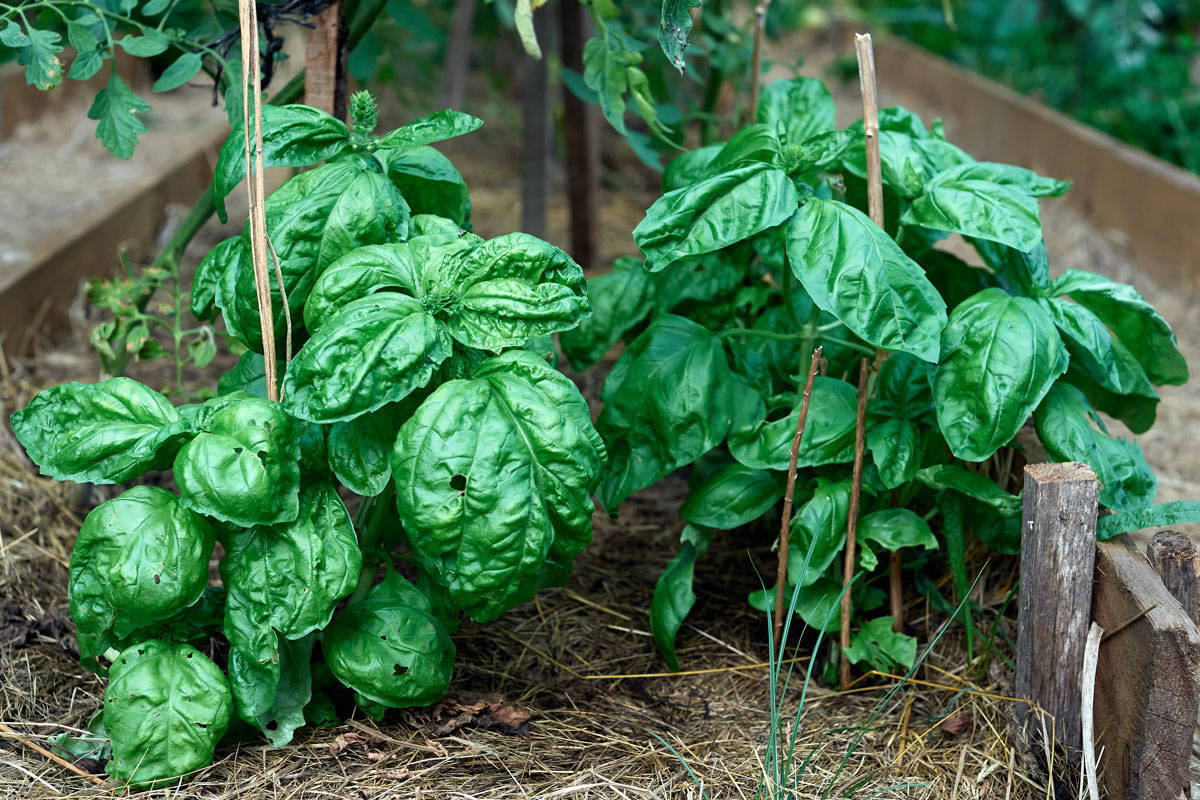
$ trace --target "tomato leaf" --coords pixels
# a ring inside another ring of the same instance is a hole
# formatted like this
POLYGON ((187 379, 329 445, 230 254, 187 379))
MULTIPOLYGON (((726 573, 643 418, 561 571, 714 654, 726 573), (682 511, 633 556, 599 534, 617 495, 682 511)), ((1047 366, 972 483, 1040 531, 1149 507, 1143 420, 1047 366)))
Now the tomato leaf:
POLYGON ((138 137, 147 130, 137 115, 149 111, 151 106, 130 89, 114 70, 110 76, 107 86, 97 93, 87 115, 89 119, 97 121, 97 137, 109 151, 119 158, 129 158, 134 151, 138 137))

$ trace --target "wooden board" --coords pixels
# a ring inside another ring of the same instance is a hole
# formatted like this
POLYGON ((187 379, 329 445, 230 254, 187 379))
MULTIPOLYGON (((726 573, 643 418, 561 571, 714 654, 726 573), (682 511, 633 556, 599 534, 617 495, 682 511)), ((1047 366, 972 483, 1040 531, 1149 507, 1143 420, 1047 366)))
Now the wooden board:
POLYGON ((1200 688, 1200 633, 1177 600, 1167 591, 1152 566, 1126 535, 1097 545, 1092 617, 1108 632, 1101 644, 1095 690, 1095 715, 1097 751, 1101 751, 1101 782, 1107 797, 1117 800, 1174 800, 1191 798, 1189 770, 1200 688))

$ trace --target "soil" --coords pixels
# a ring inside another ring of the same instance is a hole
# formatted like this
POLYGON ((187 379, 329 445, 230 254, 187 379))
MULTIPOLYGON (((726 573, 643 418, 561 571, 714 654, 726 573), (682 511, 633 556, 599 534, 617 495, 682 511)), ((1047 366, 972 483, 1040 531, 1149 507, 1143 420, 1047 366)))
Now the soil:
MULTIPOLYGON (((339 727, 305 729, 288 748, 272 749, 256 738, 220 750, 216 762, 181 787, 149 796, 224 798, 750 798, 761 780, 772 714, 764 619, 744 602, 772 566, 772 531, 752 528, 720 539, 697 567, 698 604, 679 638, 683 675, 664 675, 644 619, 654 581, 676 550, 681 524, 675 513, 687 487, 678 474, 635 496, 616 519, 595 515, 595 543, 579 560, 569 587, 545 591, 495 624, 462 626, 452 702, 427 710, 390 712, 380 724, 359 717, 339 727)), ((1014 560, 992 558, 977 590, 983 626, 997 631, 997 651, 968 675, 964 644, 955 629, 937 639, 941 617, 918 600, 905 610, 913 632, 933 648, 912 683, 874 674, 844 693, 812 685, 796 734, 797 760, 810 759, 795 783, 795 797, 842 796, 929 798, 1043 798, 1048 790, 1024 771, 1005 737, 1011 681, 1005 659, 1015 632, 1002 611, 1015 578, 1014 560)), ((65 588, 70 550, 83 514, 113 493, 112 488, 63 485, 37 476, 5 426, 0 435, 0 798, 109 797, 119 793, 53 763, 25 745, 83 728, 100 702, 104 682, 78 666, 66 608, 65 588)), ((480 99, 464 108, 490 120, 482 131, 443 146, 471 183, 476 231, 488 237, 519 228, 519 123, 507 105, 480 99)), ((656 180, 626 155, 622 142, 608 135, 604 148, 601 249, 604 260, 636 252, 629 233, 656 194, 656 180)), ((7 416, 44 385, 97 377, 94 360, 84 345, 89 320, 81 313, 74 337, 37 344, 35 355, 0 365, 0 409, 7 416)), ((1165 390, 1158 428, 1141 439, 1162 479, 1160 500, 1197 496, 1200 457, 1187 438, 1200 413, 1181 390, 1165 390)), ((1137 274, 1086 221, 1051 203, 1044 214, 1056 269, 1082 266, 1126 279, 1137 274)), ((1135 279, 1139 287, 1174 322, 1194 368, 1200 345, 1195 309, 1184 299, 1135 279)), ((546 238, 567 246, 561 171, 554 174, 546 238)), ((213 226, 188 251, 192 262, 225 233, 213 226)), ((603 366, 577 378, 589 399, 597 397, 603 366)), ((791 691, 781 705, 785 719, 797 712, 797 692, 791 691)), ((138 376, 155 383, 155 370, 140 367, 138 376)), ((972 553, 981 567, 987 554, 972 553)))

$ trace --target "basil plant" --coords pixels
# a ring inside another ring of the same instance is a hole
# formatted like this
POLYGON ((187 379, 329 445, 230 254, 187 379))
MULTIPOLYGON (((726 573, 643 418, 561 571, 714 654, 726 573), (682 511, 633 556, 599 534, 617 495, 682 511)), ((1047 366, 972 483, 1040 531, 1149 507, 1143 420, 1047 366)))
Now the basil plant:
MULTIPOLYGON (((93 509, 82 526, 70 565, 69 598, 83 664, 110 676, 100 720, 113 741, 109 774, 135 785, 156 785, 206 765, 234 718, 257 728, 276 746, 288 742, 307 718, 327 719, 336 682, 348 687, 365 713, 431 703, 443 695, 454 671, 456 620, 492 621, 545 586, 561 584, 591 536, 592 496, 606 453, 578 388, 542 356, 547 336, 572 328, 591 314, 582 269, 560 249, 519 232, 487 240, 469 232, 470 201, 461 175, 429 143, 472 131, 482 123, 469 115, 446 110, 375 138, 373 101, 360 95, 351 106, 355 127, 304 106, 264 107, 264 156, 269 165, 322 165, 298 174, 267 198, 265 217, 283 281, 272 289, 278 352, 296 351, 282 371, 281 401, 268 401, 248 232, 220 243, 204 258, 196 276, 191 308, 203 320, 220 313, 230 334, 246 351, 208 402, 175 407, 160 393, 129 378, 49 387, 11 418, 16 435, 45 475, 62 480, 116 485, 157 470, 172 470, 175 490, 140 484, 93 509), (220 587, 210 586, 210 559, 220 551, 220 587), (390 562, 397 552, 413 582, 390 562)), ((220 157, 213 189, 218 202, 243 178, 241 130, 235 130, 220 157)))
MULTIPOLYGON (((904 108, 883 109, 879 132, 886 228, 868 218, 863 122, 836 130, 832 96, 818 80, 800 78, 773 83, 764 91, 756 120, 725 141, 684 152, 664 171, 664 191, 633 232, 645 260, 623 259, 588 283, 594 315, 559 338, 571 365, 580 370, 598 361, 619 339, 627 342, 604 384, 597 426, 610 452, 597 495, 613 514, 627 497, 690 464, 690 490, 679 514, 687 523, 679 551, 657 582, 650 622, 661 654, 676 669, 675 636, 694 601, 693 570, 714 535, 778 514, 811 351, 823 345, 825 367, 814 383, 798 468, 787 590, 808 626, 836 630, 855 441, 858 361, 871 362, 857 565, 865 575, 851 590, 861 619, 846 657, 881 668, 908 667, 915 657, 915 639, 892 631, 892 619, 874 612, 884 603, 886 553, 898 551, 912 570, 945 554, 961 601, 968 591, 963 538, 970 534, 1001 553, 1019 550, 1019 468, 1037 439, 1052 460, 1080 460, 1092 466, 1103 484, 1101 503, 1118 512, 1152 505, 1157 483, 1138 445, 1110 434, 1098 412, 1105 412, 1141 433, 1155 421, 1156 385, 1184 383, 1188 371, 1169 324, 1130 286, 1075 269, 1051 278, 1039 214, 1039 199, 1062 195, 1069 185, 1014 166, 977 161, 904 108), (940 245, 953 233, 974 248, 983 266, 972 266, 940 245)), ((773 605, 774 589, 749 597, 760 610, 773 605)))

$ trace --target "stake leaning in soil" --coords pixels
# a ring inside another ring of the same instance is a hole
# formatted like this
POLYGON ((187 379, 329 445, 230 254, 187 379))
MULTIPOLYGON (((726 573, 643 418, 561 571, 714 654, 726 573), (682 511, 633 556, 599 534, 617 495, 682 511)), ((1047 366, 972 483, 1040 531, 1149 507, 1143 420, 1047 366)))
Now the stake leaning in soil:
POLYGON ((796 430, 792 442, 778 545, 778 559, 773 636, 774 646, 777 652, 780 645, 783 627, 785 588, 787 584, 787 577, 789 554, 789 535, 797 471, 798 455, 808 414, 811 392, 823 349, 819 345, 812 353, 806 381, 802 397, 800 412, 796 430))
POLYGON ((840 680, 843 687, 850 682, 850 664, 845 652, 850 646, 850 620, 852 607, 850 584, 853 579, 856 556, 856 532, 861 490, 865 432, 865 416, 867 401, 869 362, 864 357, 860 361, 855 437, 854 459, 847 525, 847 536, 844 553, 843 590, 841 601, 841 638, 840 680))

